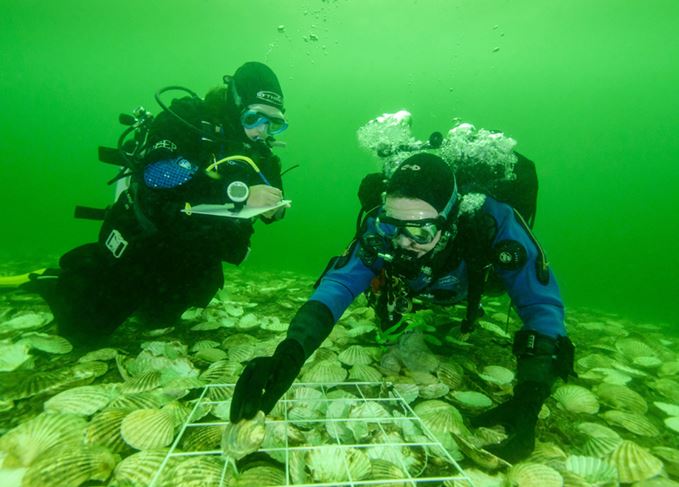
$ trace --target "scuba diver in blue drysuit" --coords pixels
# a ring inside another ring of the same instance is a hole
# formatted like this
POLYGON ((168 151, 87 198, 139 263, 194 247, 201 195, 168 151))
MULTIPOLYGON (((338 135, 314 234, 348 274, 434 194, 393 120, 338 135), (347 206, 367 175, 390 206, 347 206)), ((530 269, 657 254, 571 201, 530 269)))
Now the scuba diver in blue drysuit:
POLYGON ((305 360, 321 345, 345 310, 361 293, 371 288, 377 313, 384 319, 396 321, 414 296, 441 304, 452 304, 466 300, 469 306, 461 328, 469 331, 479 313, 479 303, 485 280, 491 271, 500 279, 523 323, 523 328, 516 333, 513 350, 518 362, 518 381, 512 399, 474 419, 474 426, 500 424, 507 426, 509 438, 494 450, 506 460, 515 461, 528 455, 534 448, 534 431, 539 411, 557 377, 566 379, 572 371, 574 347, 566 335, 563 306, 557 284, 540 247, 521 217, 512 207, 483 194, 458 195, 454 172, 442 158, 421 151, 402 162, 387 182, 384 202, 366 220, 344 255, 336 259, 322 277, 313 295, 298 311, 291 322, 286 339, 279 344, 273 356, 256 358, 249 362, 237 383, 231 407, 231 422, 252 417, 259 409, 268 413, 297 377, 305 360))
MULTIPOLYGON (((52 310, 60 333, 75 342, 90 344, 107 335, 133 314, 152 327, 167 326, 177 320, 188 307, 205 307, 224 283, 222 262, 240 265, 249 251, 254 219, 218 217, 190 213, 191 207, 201 204, 233 204, 235 209, 275 206, 282 200, 281 163, 272 152, 273 136, 286 129, 282 89, 274 72, 264 64, 248 61, 231 76, 225 76, 225 85, 209 92, 204 99, 185 89, 191 96, 175 99, 168 108, 157 98, 164 110, 151 120, 139 157, 124 175, 130 175, 130 185, 106 211, 97 242, 77 247, 61 257, 58 268, 33 277, 23 288, 40 293, 52 310)), ((284 207, 263 214, 261 218, 268 224, 283 217, 284 207)))

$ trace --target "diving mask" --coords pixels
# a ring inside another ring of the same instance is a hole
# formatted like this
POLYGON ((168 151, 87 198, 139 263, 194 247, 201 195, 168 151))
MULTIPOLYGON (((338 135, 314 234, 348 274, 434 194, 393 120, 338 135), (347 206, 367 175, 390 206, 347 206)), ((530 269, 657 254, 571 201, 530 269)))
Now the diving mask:
POLYGON ((399 235, 403 235, 420 245, 424 245, 432 243, 440 229, 441 222, 440 218, 416 220, 402 220, 383 215, 378 215, 375 222, 377 232, 385 238, 396 239, 399 235))
POLYGON ((285 119, 276 117, 262 113, 262 112, 254 110, 245 110, 241 116, 241 123, 245 129, 253 129, 263 124, 268 124, 268 135, 277 135, 287 129, 288 125, 285 119))

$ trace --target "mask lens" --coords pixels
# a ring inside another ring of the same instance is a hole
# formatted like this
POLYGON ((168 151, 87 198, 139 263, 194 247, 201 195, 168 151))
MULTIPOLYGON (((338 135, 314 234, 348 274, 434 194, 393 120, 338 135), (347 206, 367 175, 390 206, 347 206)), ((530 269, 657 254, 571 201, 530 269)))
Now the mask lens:
POLYGON ((427 244, 431 243, 434 239, 438 230, 435 225, 431 224, 426 224, 421 226, 407 225, 402 228, 402 232, 409 238, 415 242, 419 244, 427 244))
POLYGON ((377 231, 381 236, 392 239, 398 235, 399 231, 398 227, 392 224, 381 221, 379 217, 377 217, 375 223, 377 231))
POLYGON ((271 117, 259 112, 251 110, 246 110, 241 117, 241 122, 244 128, 248 129, 252 129, 264 124, 268 124, 268 128, 267 130, 270 135, 275 135, 284 131, 288 126, 285 120, 271 117))
POLYGON ((381 220, 378 216, 375 222, 379 234, 387 238, 394 239, 401 233, 418 244, 428 244, 432 242, 438 232, 438 226, 434 223, 430 222, 424 223, 418 223, 407 221, 398 220, 383 216, 381 220))

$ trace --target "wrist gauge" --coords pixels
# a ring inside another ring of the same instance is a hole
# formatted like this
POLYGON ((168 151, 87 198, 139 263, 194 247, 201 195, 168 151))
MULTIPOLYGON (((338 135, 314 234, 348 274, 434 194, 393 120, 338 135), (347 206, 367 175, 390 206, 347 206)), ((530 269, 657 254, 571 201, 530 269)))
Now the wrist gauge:
POLYGON ((240 181, 232 181, 227 187, 227 197, 235 203, 240 203, 244 202, 248 199, 249 193, 249 188, 244 182, 240 181))

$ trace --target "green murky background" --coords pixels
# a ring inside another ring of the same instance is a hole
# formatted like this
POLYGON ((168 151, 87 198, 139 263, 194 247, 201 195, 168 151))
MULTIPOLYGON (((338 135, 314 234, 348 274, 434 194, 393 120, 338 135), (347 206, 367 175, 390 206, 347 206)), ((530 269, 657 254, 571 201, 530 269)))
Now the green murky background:
POLYGON ((405 108, 413 113, 414 134, 424 138, 433 130, 446 131, 457 116, 480 127, 499 129, 518 140, 517 149, 536 161, 541 183, 536 231, 552 262, 568 306, 586 306, 620 313, 630 318, 676 324, 679 320, 678 245, 679 129, 679 3, 673 0, 638 2, 606 0, 465 0, 215 1, 67 1, 4 0, 0 17, 0 201, 3 217, 0 257, 10 262, 41 262, 96 237, 97 223, 72 219, 73 205, 103 206, 112 200, 113 189, 104 185, 116 170, 96 161, 97 144, 114 145, 120 130, 117 114, 142 104, 156 113, 153 91, 165 85, 181 83, 203 94, 248 59, 269 62, 282 80, 291 127, 283 136, 289 147, 279 152, 286 166, 302 164, 285 177, 286 193, 295 203, 282 224, 258 227, 247 268, 289 269, 315 275, 351 238, 357 207, 356 190, 362 175, 378 168, 378 162, 358 148, 355 130, 377 114, 405 108))

